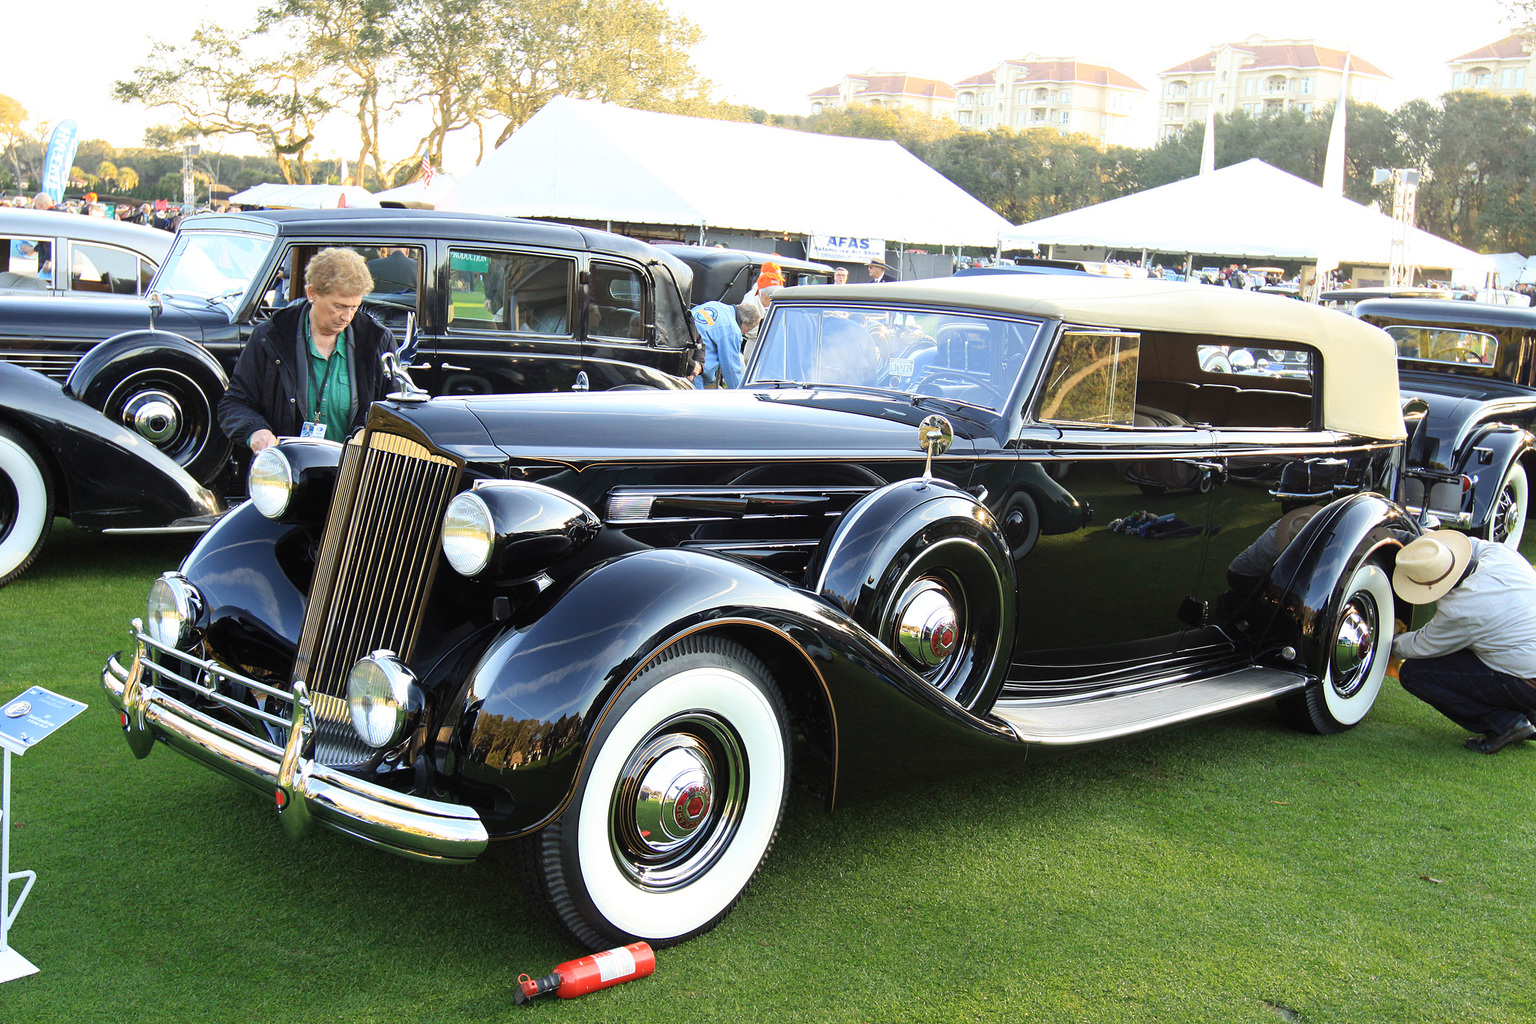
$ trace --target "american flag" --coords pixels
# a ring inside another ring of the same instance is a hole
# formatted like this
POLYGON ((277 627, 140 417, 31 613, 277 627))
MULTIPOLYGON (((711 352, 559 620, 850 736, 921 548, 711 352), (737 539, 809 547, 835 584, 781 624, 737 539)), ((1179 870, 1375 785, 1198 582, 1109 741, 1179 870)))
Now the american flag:
POLYGON ((424 153, 421 158, 422 179, 425 186, 430 187, 435 173, 435 171, 426 154, 424 153))

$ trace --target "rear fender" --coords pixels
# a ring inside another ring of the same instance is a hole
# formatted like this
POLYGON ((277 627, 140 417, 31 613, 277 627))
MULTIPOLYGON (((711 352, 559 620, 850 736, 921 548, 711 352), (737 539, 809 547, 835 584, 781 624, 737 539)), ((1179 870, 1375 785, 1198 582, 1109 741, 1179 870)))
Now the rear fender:
MULTIPOLYGON (((1355 569, 1366 559, 1377 558, 1389 573, 1399 548, 1419 535, 1419 528, 1401 508, 1376 493, 1358 493, 1333 501, 1307 523, 1276 561, 1264 592, 1274 614, 1261 645, 1262 657, 1281 667, 1302 669, 1320 679, 1328 664, 1331 617, 1344 596, 1342 592, 1355 569), (1296 652, 1293 658, 1284 657, 1286 647, 1296 652)), ((1411 614, 1410 608, 1399 601, 1396 613, 1399 619, 1411 614)))

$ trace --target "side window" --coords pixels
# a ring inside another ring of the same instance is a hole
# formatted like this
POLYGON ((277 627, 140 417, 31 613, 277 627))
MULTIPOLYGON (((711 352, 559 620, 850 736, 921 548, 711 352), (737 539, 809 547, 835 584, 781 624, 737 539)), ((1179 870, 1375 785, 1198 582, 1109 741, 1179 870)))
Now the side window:
POLYGON ((0 238, 5 264, 0 270, 0 289, 46 290, 49 286, 48 269, 50 244, 36 239, 4 237, 0 238))
POLYGON ((1129 426, 1136 422, 1136 399, 1140 336, 1132 333, 1067 331, 1064 335, 1049 371, 1039 413, 1040 420, 1062 423, 1129 426))
POLYGON ((587 336, 639 341, 644 339, 644 278, 636 269, 594 260, 591 266, 591 302, 588 309, 587 336))
POLYGON ((1394 325, 1386 328, 1387 333, 1395 340, 1399 358, 1488 366, 1497 365, 1498 341, 1492 336, 1475 332, 1431 327, 1394 325))
POLYGON ((401 245, 344 245, 325 242, 304 242, 290 247, 263 289, 261 307, 265 314, 304 298, 309 261, 322 250, 328 248, 349 248, 365 260, 373 285, 372 290, 364 296, 363 310, 396 332, 404 328, 409 313, 417 310, 417 294, 422 278, 425 253, 421 246, 401 245))
POLYGON ((71 244, 70 290, 136 295, 139 289, 139 259, 135 254, 113 247, 76 242, 71 244))
POLYGON ((450 251, 450 329, 472 329, 546 335, 569 335, 575 261, 532 253, 491 250, 454 249, 450 251))

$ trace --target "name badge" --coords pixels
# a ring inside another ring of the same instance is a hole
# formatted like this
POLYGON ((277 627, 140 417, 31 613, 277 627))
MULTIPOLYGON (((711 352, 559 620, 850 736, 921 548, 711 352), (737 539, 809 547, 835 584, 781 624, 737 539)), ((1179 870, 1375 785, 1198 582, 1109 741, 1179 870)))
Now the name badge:
POLYGON ((305 421, 301 426, 300 437, 305 438, 324 439, 326 435, 327 427, 325 423, 309 421, 305 421))

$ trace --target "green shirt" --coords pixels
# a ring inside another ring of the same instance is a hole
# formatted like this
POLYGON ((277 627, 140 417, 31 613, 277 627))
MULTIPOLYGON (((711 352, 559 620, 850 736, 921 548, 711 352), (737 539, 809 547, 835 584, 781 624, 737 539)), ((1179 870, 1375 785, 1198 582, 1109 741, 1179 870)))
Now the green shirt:
POLYGON ((343 440, 351 418, 352 391, 347 364, 347 350, 350 327, 337 337, 334 350, 328 359, 317 352, 312 335, 309 318, 306 313, 303 326, 308 352, 309 385, 306 408, 302 410, 305 422, 320 422, 326 424, 325 439, 339 441, 343 440))

